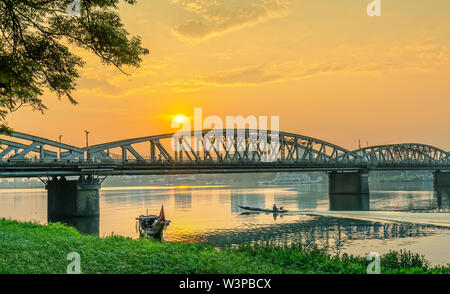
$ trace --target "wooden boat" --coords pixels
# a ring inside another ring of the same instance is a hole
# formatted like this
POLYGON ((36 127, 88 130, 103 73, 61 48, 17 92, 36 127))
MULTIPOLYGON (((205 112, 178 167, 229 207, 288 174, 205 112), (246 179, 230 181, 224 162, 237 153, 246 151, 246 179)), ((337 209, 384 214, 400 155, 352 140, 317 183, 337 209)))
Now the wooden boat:
POLYGON ((260 208, 256 208, 245 206, 238 206, 241 208, 245 210, 252 211, 260 212, 273 213, 285 213, 289 211, 287 210, 281 209, 277 210, 265 209, 260 208))
POLYGON ((167 227, 170 223, 170 221, 165 219, 164 207, 162 206, 159 216, 153 215, 142 215, 136 218, 139 228, 139 232, 141 237, 152 238, 163 241, 163 232, 167 227))

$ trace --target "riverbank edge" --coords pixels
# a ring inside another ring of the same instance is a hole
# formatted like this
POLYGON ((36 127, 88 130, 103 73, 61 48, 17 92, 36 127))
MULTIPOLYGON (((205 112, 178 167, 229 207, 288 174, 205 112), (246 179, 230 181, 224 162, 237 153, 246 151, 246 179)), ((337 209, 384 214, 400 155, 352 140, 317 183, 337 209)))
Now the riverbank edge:
MULTIPOLYGON (((294 245, 290 246, 260 245, 239 246, 235 248, 220 250, 205 245, 166 242, 160 243, 142 239, 136 240, 119 236, 112 236, 105 238, 80 234, 77 230, 59 223, 44 225, 28 222, 0 219, 0 273, 67 273, 67 268, 74 260, 68 258, 68 254, 74 252, 79 253, 81 273, 100 273, 173 274, 268 274, 297 273, 366 274, 369 261, 365 257, 331 254, 314 246, 294 245)), ((431 267, 423 257, 409 252, 399 251, 381 255, 381 273, 427 273, 450 274, 450 263, 446 266, 431 267)))

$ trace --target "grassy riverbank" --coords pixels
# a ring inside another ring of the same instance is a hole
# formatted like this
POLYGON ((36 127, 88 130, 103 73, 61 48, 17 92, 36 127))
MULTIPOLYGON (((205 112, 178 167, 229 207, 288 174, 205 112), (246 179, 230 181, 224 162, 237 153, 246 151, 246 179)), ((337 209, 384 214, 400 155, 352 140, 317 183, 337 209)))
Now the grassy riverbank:
MULTIPOLYGON (((234 249, 219 251, 213 248, 199 245, 171 243, 157 243, 144 240, 136 240, 120 237, 101 238, 79 234, 75 229, 59 224, 50 224, 46 226, 30 223, 22 223, 2 219, 0 223, 0 273, 65 273, 68 264, 67 253, 78 252, 81 257, 81 269, 83 273, 221 273, 365 273, 368 262, 364 257, 355 257, 344 255, 339 257, 330 255, 316 248, 297 246, 286 247, 268 246, 244 246, 234 249)), ((430 268, 424 259, 417 255, 404 252, 392 252, 381 257, 382 273, 450 273, 450 266, 430 268)))

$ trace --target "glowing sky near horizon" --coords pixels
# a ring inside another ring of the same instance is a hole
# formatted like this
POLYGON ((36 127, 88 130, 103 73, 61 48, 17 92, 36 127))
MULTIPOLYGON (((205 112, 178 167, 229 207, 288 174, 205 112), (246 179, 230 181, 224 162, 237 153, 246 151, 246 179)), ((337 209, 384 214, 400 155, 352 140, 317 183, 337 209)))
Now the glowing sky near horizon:
POLYGON ((369 145, 406 142, 420 142, 450 150, 450 113, 450 0, 382 0, 382 17, 367 17, 366 12, 367 0, 154 0, 150 1, 140 0, 136 6, 121 5, 120 13, 127 28, 132 34, 141 36, 145 47, 151 50, 139 69, 126 69, 132 75, 126 76, 113 68, 104 66, 92 55, 75 50, 89 62, 81 71, 78 89, 74 94, 79 101, 78 107, 58 101, 54 95, 47 93, 44 98, 49 109, 44 116, 26 107, 8 117, 9 125, 19 131, 55 139, 62 133, 65 143, 84 146, 84 129, 90 130, 90 143, 95 144, 120 139, 172 132, 171 118, 178 113, 190 117, 195 107, 203 107, 203 115, 280 116, 280 129, 322 139, 352 150, 357 147, 359 138, 364 145, 368 140, 369 145))

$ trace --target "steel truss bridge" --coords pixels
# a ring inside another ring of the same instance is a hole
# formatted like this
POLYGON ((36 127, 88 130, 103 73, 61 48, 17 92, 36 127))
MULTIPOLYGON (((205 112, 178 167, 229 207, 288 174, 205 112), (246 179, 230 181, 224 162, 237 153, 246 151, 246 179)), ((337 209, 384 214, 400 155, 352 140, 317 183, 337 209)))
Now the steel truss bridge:
POLYGON ((18 132, 0 138, 0 177, 42 177, 92 175, 98 176, 119 175, 139 175, 201 173, 228 173, 298 171, 344 171, 367 170, 410 170, 414 169, 435 170, 450 170, 449 152, 429 145, 414 143, 372 146, 352 151, 322 140, 293 133, 242 129, 224 129, 222 130, 207 130, 168 134, 122 140, 82 148, 35 136, 18 132))

